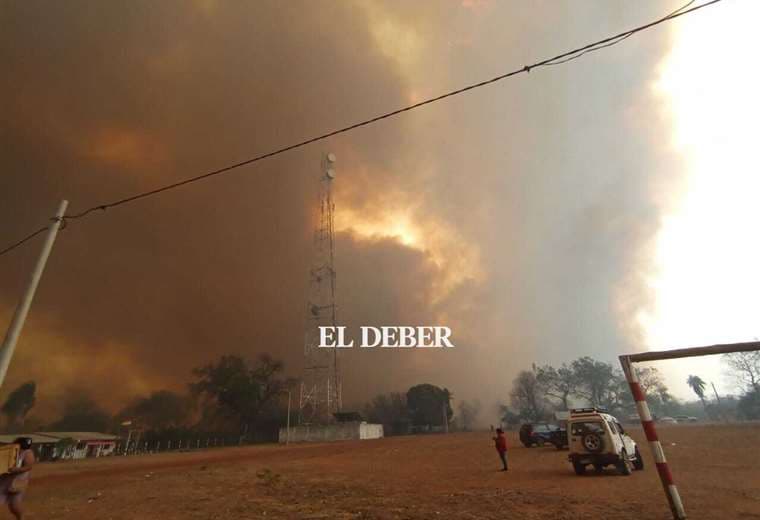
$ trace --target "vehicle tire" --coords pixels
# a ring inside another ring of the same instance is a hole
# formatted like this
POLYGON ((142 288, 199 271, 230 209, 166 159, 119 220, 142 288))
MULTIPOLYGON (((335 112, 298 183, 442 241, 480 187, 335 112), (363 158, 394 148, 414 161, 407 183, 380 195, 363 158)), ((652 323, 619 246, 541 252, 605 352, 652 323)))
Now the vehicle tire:
POLYGON ((623 449, 620 454, 620 461, 615 465, 620 473, 625 476, 630 476, 632 473, 632 465, 626 453, 625 449, 623 449))
POLYGON ((643 470, 644 468, 644 462, 640 452, 638 446, 635 449, 635 458, 633 464, 635 470, 643 470))
POLYGON ((603 451, 604 447, 604 439, 596 433, 586 433, 582 438, 582 444, 584 448, 588 451, 592 453, 597 453, 603 451))
POLYGON ((577 462, 573 462, 573 467, 576 474, 577 475, 584 475, 586 471, 586 465, 577 462))
POLYGON ((604 465, 602 464, 594 464, 594 468, 596 473, 602 473, 604 469, 604 465))

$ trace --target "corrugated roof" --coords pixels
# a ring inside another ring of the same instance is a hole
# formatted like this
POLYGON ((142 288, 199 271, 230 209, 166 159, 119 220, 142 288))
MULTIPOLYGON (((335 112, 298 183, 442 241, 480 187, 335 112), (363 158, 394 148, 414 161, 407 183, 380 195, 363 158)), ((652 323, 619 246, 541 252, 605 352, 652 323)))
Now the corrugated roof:
POLYGON ((115 435, 96 432, 35 432, 39 435, 61 439, 70 438, 79 441, 114 441, 119 439, 119 437, 115 435))
POLYGON ((45 444, 56 443, 61 439, 54 437, 40 434, 36 433, 21 433, 19 434, 14 434, 0 435, 0 444, 10 444, 14 442, 16 438, 21 437, 31 437, 33 444, 45 444))

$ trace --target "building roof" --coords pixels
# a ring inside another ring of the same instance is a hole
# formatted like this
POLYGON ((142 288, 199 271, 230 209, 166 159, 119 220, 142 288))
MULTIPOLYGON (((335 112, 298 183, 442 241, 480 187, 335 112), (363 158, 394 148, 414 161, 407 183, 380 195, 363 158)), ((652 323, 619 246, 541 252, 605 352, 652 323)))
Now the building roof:
POLYGON ((36 433, 22 433, 18 434, 12 434, 0 435, 0 444, 12 444, 16 438, 21 437, 30 437, 33 444, 53 444, 58 442, 60 438, 50 436, 36 433))
POLYGON ((114 441, 119 439, 119 437, 115 435, 96 432, 36 432, 37 435, 54 438, 58 440, 69 438, 79 441, 114 441))

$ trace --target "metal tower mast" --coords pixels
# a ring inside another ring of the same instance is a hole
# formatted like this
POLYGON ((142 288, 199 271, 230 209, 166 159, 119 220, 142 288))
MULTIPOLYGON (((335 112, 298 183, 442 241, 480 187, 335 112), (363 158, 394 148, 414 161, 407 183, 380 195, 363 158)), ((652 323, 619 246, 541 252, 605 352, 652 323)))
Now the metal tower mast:
POLYGON ((299 423, 304 424, 325 424, 333 421, 333 413, 341 409, 341 389, 336 348, 319 348, 320 337, 319 326, 336 326, 336 311, 335 296, 336 274, 334 266, 334 205, 331 188, 335 175, 334 167, 336 159, 334 154, 328 153, 322 158, 320 184, 318 225, 314 237, 314 256, 310 273, 309 298, 307 303, 305 345, 305 365, 300 389, 299 410, 299 423))

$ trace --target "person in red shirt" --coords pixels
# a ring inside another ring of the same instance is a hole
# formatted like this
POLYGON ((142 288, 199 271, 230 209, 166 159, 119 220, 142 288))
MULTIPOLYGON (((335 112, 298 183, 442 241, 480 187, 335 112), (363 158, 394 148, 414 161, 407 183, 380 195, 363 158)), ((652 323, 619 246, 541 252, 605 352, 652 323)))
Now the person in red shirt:
POLYGON ((506 438, 504 432, 500 427, 496 429, 497 436, 492 438, 495 443, 495 447, 498 453, 503 465, 503 469, 500 471, 508 471, 507 456, 507 445, 506 438))

